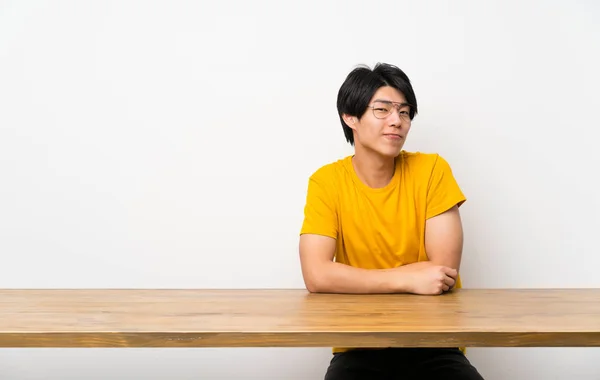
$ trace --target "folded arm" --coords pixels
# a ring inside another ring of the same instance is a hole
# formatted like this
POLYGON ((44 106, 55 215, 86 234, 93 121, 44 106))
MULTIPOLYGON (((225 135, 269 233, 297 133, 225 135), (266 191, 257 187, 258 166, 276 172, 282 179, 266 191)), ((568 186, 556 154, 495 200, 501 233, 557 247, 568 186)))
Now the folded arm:
POLYGON ((313 234, 302 234, 300 238, 299 248, 302 272, 307 289, 311 292, 336 293, 390 293, 402 291, 406 286, 402 278, 395 273, 394 269, 371 270, 354 267, 333 261, 336 244, 336 240, 330 237, 313 234))
POLYGON ((458 208, 455 207, 426 221, 425 244, 429 261, 404 265, 396 268, 375 270, 358 268, 333 261, 336 247, 335 239, 325 236, 313 234, 304 234, 300 236, 299 250, 303 277, 307 288, 311 292, 334 293, 398 293, 439 294, 450 289, 454 286, 460 265, 463 237, 462 228, 458 208))

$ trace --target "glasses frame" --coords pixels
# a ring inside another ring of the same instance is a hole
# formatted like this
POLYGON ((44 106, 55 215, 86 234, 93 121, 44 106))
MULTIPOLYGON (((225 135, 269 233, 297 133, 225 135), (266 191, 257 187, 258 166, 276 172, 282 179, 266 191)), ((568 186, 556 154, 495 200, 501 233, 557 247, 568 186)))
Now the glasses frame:
MULTIPOLYGON (((400 118, 401 119, 406 122, 412 122, 411 114, 414 107, 409 103, 403 103, 388 101, 378 100, 377 103, 383 103, 387 105, 393 106, 396 110, 400 118), (409 113, 406 117, 400 113, 402 108, 407 106, 409 107, 409 113)), ((371 105, 367 105, 367 107, 372 109, 373 114, 375 118, 380 119, 384 119, 388 117, 388 116, 392 114, 393 110, 392 110, 386 115, 382 117, 378 117, 375 110, 377 107, 371 105)))

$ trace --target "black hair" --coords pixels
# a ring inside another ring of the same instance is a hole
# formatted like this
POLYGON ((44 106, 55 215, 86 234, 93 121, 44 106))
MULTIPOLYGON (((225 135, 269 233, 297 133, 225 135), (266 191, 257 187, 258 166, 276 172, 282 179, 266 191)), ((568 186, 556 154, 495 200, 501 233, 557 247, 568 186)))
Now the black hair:
POLYGON ((410 81, 407 75, 400 69, 394 65, 383 63, 377 63, 373 69, 365 65, 361 65, 352 70, 348 75, 338 91, 337 106, 339 116, 346 139, 352 145, 354 145, 354 140, 353 131, 344 121, 342 115, 346 114, 360 118, 365 113, 370 102, 375 93, 380 87, 389 86, 394 88, 404 95, 407 101, 410 105, 410 116, 411 121, 417 113, 417 100, 410 81))

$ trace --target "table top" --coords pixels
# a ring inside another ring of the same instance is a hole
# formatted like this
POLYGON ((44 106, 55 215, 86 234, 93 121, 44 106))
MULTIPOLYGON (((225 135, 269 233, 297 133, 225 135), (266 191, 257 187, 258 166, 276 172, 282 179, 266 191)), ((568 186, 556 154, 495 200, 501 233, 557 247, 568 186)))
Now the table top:
POLYGON ((600 289, 458 289, 440 296, 423 296, 404 294, 378 295, 312 294, 302 289, 285 290, 269 289, 256 290, 164 289, 76 289, 70 290, 0 289, 0 347, 401 347, 405 346, 418 347, 462 346, 469 347, 517 347, 600 346, 600 289))

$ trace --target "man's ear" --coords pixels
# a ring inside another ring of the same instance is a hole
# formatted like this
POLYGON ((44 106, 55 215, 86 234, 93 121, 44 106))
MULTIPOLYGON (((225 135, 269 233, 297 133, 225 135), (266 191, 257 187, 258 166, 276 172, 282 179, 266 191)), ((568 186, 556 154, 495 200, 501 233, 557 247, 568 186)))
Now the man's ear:
POLYGON ((350 128, 354 129, 354 125, 357 121, 357 118, 353 116, 351 116, 347 114, 343 114, 342 116, 344 121, 350 128))

